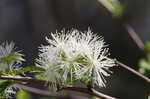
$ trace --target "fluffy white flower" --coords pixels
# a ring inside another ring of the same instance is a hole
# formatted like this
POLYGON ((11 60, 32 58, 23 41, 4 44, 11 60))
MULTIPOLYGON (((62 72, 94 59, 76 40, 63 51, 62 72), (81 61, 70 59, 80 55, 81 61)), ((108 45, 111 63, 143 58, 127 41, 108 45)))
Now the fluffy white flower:
MULTIPOLYGON (((2 43, 0 46, 0 72, 2 75, 6 75, 10 77, 13 75, 13 72, 10 72, 13 70, 20 69, 19 67, 21 63, 21 61, 25 61, 24 60, 22 57, 23 55, 15 51, 15 45, 12 41, 9 45, 6 41, 6 43, 2 43)), ((4 99, 4 97, 7 98, 11 98, 11 95, 17 93, 13 90, 13 86, 12 85, 8 86, 10 85, 8 84, 12 84, 12 81, 10 81, 2 82, 4 81, 0 82, 0 85, 4 87, 4 88, 1 89, 4 92, 0 93, 0 98, 3 98, 4 99), (7 88, 5 89, 3 89, 6 87, 7 85, 7 88)), ((17 76, 15 77, 19 77, 21 76, 17 76)))
POLYGON ((99 37, 91 32, 90 28, 88 31, 82 32, 77 30, 73 30, 65 32, 64 30, 59 33, 55 34, 51 33, 52 39, 45 38, 48 42, 50 44, 46 46, 42 46, 40 50, 41 52, 39 56, 38 62, 40 65, 44 65, 47 72, 51 71, 48 76, 55 78, 56 77, 60 78, 65 81, 69 81, 68 80, 72 81, 75 79, 79 80, 84 79, 84 81, 89 80, 88 83, 92 80, 93 84, 95 84, 99 86, 105 86, 104 82, 105 82, 104 76, 110 76, 107 72, 109 68, 115 65, 113 60, 112 60, 107 57, 108 55, 108 50, 105 45, 102 37, 99 37))
POLYGON ((15 51, 15 45, 12 41, 10 44, 6 42, 7 43, 2 43, 0 46, 0 72, 4 72, 9 69, 10 70, 15 69, 19 69, 19 65, 20 65, 22 61, 23 61, 25 60, 21 57, 24 56, 18 52, 15 51))
POLYGON ((14 43, 10 43, 9 45, 6 41, 6 43, 2 43, 0 46, 0 71, 5 72, 5 70, 11 67, 12 65, 12 63, 9 63, 9 64, 1 60, 4 58, 8 56, 14 49, 14 43))
POLYGON ((12 42, 9 44, 6 42, 7 43, 2 43, 0 46, 0 58, 7 57, 14 49, 15 44, 12 42))

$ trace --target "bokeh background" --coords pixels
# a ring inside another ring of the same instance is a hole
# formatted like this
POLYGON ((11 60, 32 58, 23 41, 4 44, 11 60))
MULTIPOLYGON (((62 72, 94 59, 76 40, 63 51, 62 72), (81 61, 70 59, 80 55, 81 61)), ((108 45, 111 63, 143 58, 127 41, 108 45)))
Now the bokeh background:
MULTIPOLYGON (((115 19, 106 9, 94 0, 0 0, 0 42, 9 41, 14 41, 20 50, 25 54, 25 59, 28 61, 23 65, 34 65, 35 58, 38 56, 38 48, 41 44, 45 44, 45 36, 48 36, 50 32, 54 32, 57 30, 59 31, 64 28, 68 30, 74 28, 84 31, 91 27, 92 31, 100 35, 104 36, 105 40, 109 45, 111 57, 119 60, 137 70, 138 70, 138 63, 139 59, 143 57, 143 54, 131 38, 127 32, 122 26, 122 21, 126 22, 133 26, 135 30, 144 42, 150 40, 150 0, 121 0, 121 2, 127 2, 128 6, 124 14, 120 20, 115 19)), ((108 83, 106 88, 99 89, 100 91, 109 95, 114 96, 120 99, 146 99, 150 91, 147 83, 133 74, 127 71, 120 67, 115 67, 117 68, 113 68, 114 73, 111 77, 107 79, 108 83)), ((51 99, 49 98, 41 98, 43 96, 33 95, 33 99, 51 99)), ((76 95, 76 93, 72 93, 72 95, 76 95)), ((80 96, 83 94, 77 94, 80 96)), ((79 97, 75 99, 80 99, 79 97)), ((85 97, 88 99, 89 97, 85 97)))

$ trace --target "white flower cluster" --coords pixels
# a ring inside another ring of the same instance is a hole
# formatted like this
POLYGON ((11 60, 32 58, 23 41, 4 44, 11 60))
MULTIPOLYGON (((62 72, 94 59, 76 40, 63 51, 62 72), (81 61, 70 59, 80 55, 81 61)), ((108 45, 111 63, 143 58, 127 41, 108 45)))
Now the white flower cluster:
POLYGON ((7 57, 14 49, 15 44, 12 42, 9 44, 6 42, 7 43, 2 43, 0 47, 0 58, 7 57))
POLYGON ((12 41, 10 44, 7 42, 4 43, 3 42, 0 46, 0 72, 5 72, 8 68, 10 70, 15 69, 19 69, 19 66, 22 62, 23 61, 25 60, 22 58, 23 55, 15 51, 15 45, 12 41))
POLYGON ((107 57, 108 55, 108 49, 105 44, 102 37, 99 37, 96 35, 89 29, 85 32, 82 32, 75 29, 66 32, 65 30, 55 34, 51 33, 52 39, 50 39, 46 37, 47 42, 48 40, 49 45, 45 46, 41 46, 40 49, 41 52, 39 56, 39 59, 37 59, 38 64, 42 65, 46 70, 45 75, 47 75, 50 79, 61 80, 65 82, 69 82, 69 81, 73 82, 75 80, 80 80, 91 82, 96 85, 101 86, 99 87, 105 86, 105 81, 104 76, 109 76, 108 72, 106 71, 109 71, 109 67, 111 67, 115 65, 113 60, 112 60, 107 57))
POLYGON ((5 72, 7 70, 5 69, 11 68, 13 63, 8 63, 4 61, 5 56, 6 57, 10 54, 11 54, 14 49, 14 45, 15 45, 12 41, 9 45, 6 41, 6 43, 2 43, 0 46, 0 70, 1 72, 5 72))
MULTIPOLYGON (((6 43, 2 43, 0 46, 0 71, 1 75, 5 76, 9 77, 7 76, 11 77, 11 76, 14 77, 14 76, 11 75, 13 75, 13 72, 10 71, 14 70, 18 69, 17 70, 21 67, 19 67, 21 63, 24 59, 22 57, 23 55, 15 51, 15 45, 12 41, 11 43, 5 42, 6 43)), ((0 94, 0 98, 4 97, 9 98, 12 96, 10 95, 17 93, 13 90, 13 86, 11 86, 13 85, 9 86, 5 89, 1 90, 5 92, 1 93, 0 94)), ((6 82, 1 81, 3 82, 0 82, 1 87, 5 87, 4 86, 3 84, 6 82)), ((6 81, 7 85, 8 84, 11 83, 6 81)), ((17 76, 15 77, 20 77, 21 76, 17 76)))

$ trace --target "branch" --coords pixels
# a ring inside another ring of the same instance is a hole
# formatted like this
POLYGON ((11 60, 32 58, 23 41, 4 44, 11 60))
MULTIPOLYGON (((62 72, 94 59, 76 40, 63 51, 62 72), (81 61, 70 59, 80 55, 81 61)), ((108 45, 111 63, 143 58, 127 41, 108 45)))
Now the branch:
POLYGON ((108 12, 113 13, 115 9, 114 8, 107 0, 99 0, 97 1, 101 3, 100 4, 108 10, 108 12))
MULTIPOLYGON (((58 88, 62 90, 67 90, 79 92, 91 95, 96 96, 103 99, 118 99, 113 97, 112 97, 99 92, 93 89, 89 90, 88 88, 74 87, 70 86, 66 86, 58 84, 57 83, 58 88)), ((42 85, 47 84, 53 84, 53 82, 49 82, 42 80, 38 80, 26 77, 19 77, 5 76, 0 76, 0 79, 5 80, 13 80, 22 82, 26 82, 36 84, 42 85)))
POLYGON ((136 71, 128 66, 116 60, 114 60, 116 64, 117 64, 127 70, 134 74, 143 79, 150 84, 150 79, 136 71))
MULTIPOLYGON (((39 80, 33 79, 29 77, 23 77, 9 76, 0 76, 0 79, 5 80, 13 80, 22 82, 26 82, 36 84, 43 85, 47 82, 46 81, 42 80, 39 80)), ((53 83, 51 82, 47 83, 51 85, 53 83)))
POLYGON ((144 51, 145 46, 143 42, 140 38, 132 27, 131 25, 127 24, 123 24, 123 26, 128 32, 130 36, 139 48, 143 51, 144 51))
POLYGON ((32 93, 38 94, 44 96, 48 96, 59 97, 64 98, 62 97, 67 98, 65 96, 57 93, 50 93, 49 91, 43 90, 36 88, 31 87, 19 84, 14 84, 13 87, 24 90, 28 91, 32 93))
POLYGON ((112 97, 99 92, 92 88, 89 90, 88 88, 74 87, 65 87, 65 86, 61 89, 66 90, 74 91, 84 93, 91 95, 96 96, 103 99, 118 99, 113 97, 112 97))

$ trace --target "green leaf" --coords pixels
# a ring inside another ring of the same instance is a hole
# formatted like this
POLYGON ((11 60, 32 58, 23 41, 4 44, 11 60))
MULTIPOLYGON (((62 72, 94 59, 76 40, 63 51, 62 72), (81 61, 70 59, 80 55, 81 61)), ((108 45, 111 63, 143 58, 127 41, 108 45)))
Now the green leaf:
POLYGON ((139 68, 140 66, 139 71, 140 73, 144 74, 144 75, 149 77, 150 75, 150 41, 148 41, 147 43, 146 41, 145 47, 145 51, 147 51, 147 54, 145 59, 141 59, 139 62, 139 68))
POLYGON ((86 58, 82 56, 78 56, 80 57, 77 57, 74 61, 78 63, 80 63, 86 66, 86 65, 90 65, 91 64, 89 60, 86 58))
POLYGON ((95 77, 89 76, 88 77, 85 73, 85 76, 81 79, 81 83, 82 82, 88 85, 89 84, 90 84, 93 85, 91 84, 94 79, 95 81, 95 77))
POLYGON ((20 90, 22 91, 18 91, 17 94, 16 98, 19 99, 31 99, 31 98, 30 94, 26 91, 20 90))
POLYGON ((14 51, 14 53, 10 53, 5 57, 0 58, 0 69, 1 75, 2 73, 5 74, 13 73, 11 72, 13 69, 12 70, 10 66, 12 66, 12 64, 16 64, 14 62, 22 63, 21 62, 25 60, 22 58, 23 55, 19 53, 15 53, 14 51))
POLYGON ((112 13, 113 13, 113 16, 118 17, 122 16, 122 15, 124 11, 124 6, 122 5, 121 4, 119 0, 107 0, 112 6, 114 9, 112 13))
POLYGON ((0 99, 3 98, 8 98, 10 94, 11 93, 7 93, 6 90, 7 88, 11 86, 11 85, 15 83, 15 82, 11 80, 8 80, 1 82, 0 87, 0 99))
POLYGON ((45 71, 45 69, 41 67, 37 66, 29 66, 31 67, 26 67, 22 68, 19 70, 14 70, 10 72, 13 72, 13 74, 17 75, 22 73, 34 71, 43 71, 41 72, 45 71))
POLYGON ((149 41, 147 42, 146 42, 145 46, 145 50, 149 52, 150 52, 150 41, 149 41))
POLYGON ((11 63, 10 62, 14 61, 18 62, 25 61, 22 57, 23 55, 19 53, 10 53, 8 56, 0 58, 1 61, 7 62, 11 63))
POLYGON ((147 61, 143 59, 141 59, 140 62, 140 67, 143 68, 150 70, 150 63, 147 61))
POLYGON ((150 57, 148 56, 147 55, 147 59, 141 59, 139 62, 139 68, 140 66, 139 71, 139 72, 145 75, 146 76, 150 76, 150 57))
POLYGON ((13 81, 9 80, 5 81, 0 84, 0 93, 3 93, 5 89, 14 83, 13 81))
POLYGON ((4 73, 9 69, 9 65, 8 64, 4 62, 0 62, 0 73, 4 73))
POLYGON ((66 57, 67 58, 65 54, 65 52, 61 51, 60 50, 59 54, 62 60, 65 61, 66 61, 66 57))
POLYGON ((35 77, 40 80, 43 80, 55 82, 56 80, 56 78, 52 77, 50 77, 44 74, 45 73, 39 73, 41 74, 37 74, 35 77))

